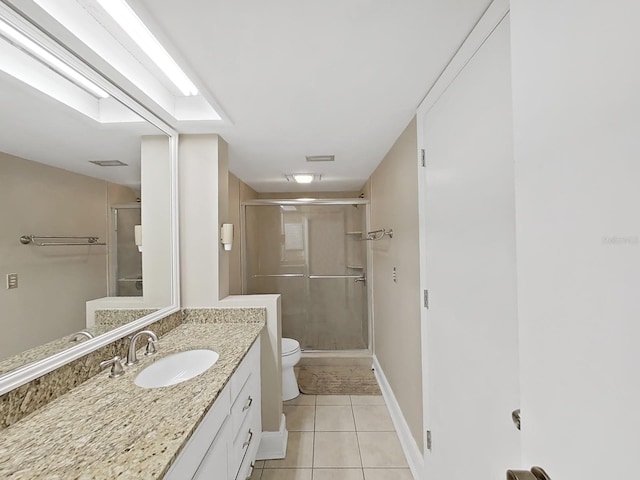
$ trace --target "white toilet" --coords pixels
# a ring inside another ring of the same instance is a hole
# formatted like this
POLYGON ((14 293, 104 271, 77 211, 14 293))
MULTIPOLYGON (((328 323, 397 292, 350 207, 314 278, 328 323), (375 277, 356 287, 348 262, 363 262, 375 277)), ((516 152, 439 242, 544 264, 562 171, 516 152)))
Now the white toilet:
POLYGON ((301 349, 298 341, 290 338, 282 338, 281 346, 282 350, 282 387, 283 401, 290 400, 298 396, 300 392, 298 386, 294 371, 294 367, 299 361, 301 357, 301 349))

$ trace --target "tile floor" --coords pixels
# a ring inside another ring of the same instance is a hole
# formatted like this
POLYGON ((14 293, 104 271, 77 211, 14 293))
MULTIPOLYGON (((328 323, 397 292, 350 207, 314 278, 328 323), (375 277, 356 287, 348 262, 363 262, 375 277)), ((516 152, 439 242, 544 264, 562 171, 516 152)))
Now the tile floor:
POLYGON ((413 480, 382 396, 317 395, 301 395, 296 399, 286 402, 284 407, 289 435, 286 457, 281 460, 269 460, 257 463, 251 480, 413 480))

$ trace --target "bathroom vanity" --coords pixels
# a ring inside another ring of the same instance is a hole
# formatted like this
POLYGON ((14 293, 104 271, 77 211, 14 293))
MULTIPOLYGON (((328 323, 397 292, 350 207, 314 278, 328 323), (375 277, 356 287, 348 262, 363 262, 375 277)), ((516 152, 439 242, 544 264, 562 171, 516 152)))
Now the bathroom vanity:
POLYGON ((260 397, 261 393, 260 382, 260 345, 257 341, 251 348, 242 362, 174 463, 164 479, 171 480, 225 478, 230 480, 241 479, 248 479, 251 475, 261 435, 260 397))
POLYGON ((158 355, 146 357, 139 352, 139 364, 125 368, 125 376, 112 379, 107 371, 102 372, 3 431, 0 446, 0 478, 25 479, 142 479, 155 480, 163 478, 186 480, 191 478, 244 479, 248 476, 260 442, 261 426, 260 361, 260 335, 264 327, 264 319, 253 322, 212 323, 183 323, 160 339, 158 355), (200 375, 176 385, 158 388, 141 388, 134 384, 135 376, 151 363, 171 354, 192 349, 212 349, 221 355, 215 365, 200 375))

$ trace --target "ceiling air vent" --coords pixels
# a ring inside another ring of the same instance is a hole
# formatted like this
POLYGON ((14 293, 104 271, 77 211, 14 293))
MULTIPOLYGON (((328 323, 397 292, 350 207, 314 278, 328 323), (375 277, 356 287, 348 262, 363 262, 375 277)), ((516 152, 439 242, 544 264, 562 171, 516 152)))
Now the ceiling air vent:
POLYGON ((314 156, 306 156, 306 161, 309 162, 330 162, 335 161, 335 156, 333 155, 318 155, 314 156))
POLYGON ((98 160, 96 161, 89 161, 89 162, 97 165, 103 167, 129 166, 129 165, 118 160, 98 160))

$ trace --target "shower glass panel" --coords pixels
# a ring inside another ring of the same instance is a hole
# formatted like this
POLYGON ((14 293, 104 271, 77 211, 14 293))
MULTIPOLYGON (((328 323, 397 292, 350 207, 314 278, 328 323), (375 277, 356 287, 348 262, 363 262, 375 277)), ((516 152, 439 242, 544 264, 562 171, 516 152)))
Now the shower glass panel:
POLYGON ((366 204, 325 205, 245 205, 246 256, 246 294, 281 293, 282 335, 299 341, 303 349, 324 351, 341 350, 360 350, 369 348, 369 327, 367 305, 367 289, 365 279, 366 253, 365 242, 361 241, 366 219, 366 204))
POLYGON ((134 226, 141 224, 141 210, 140 206, 135 207, 121 207, 113 208, 114 222, 116 228, 115 237, 116 240, 115 255, 116 262, 115 267, 115 296, 143 296, 142 263, 142 255, 135 243, 134 226))

